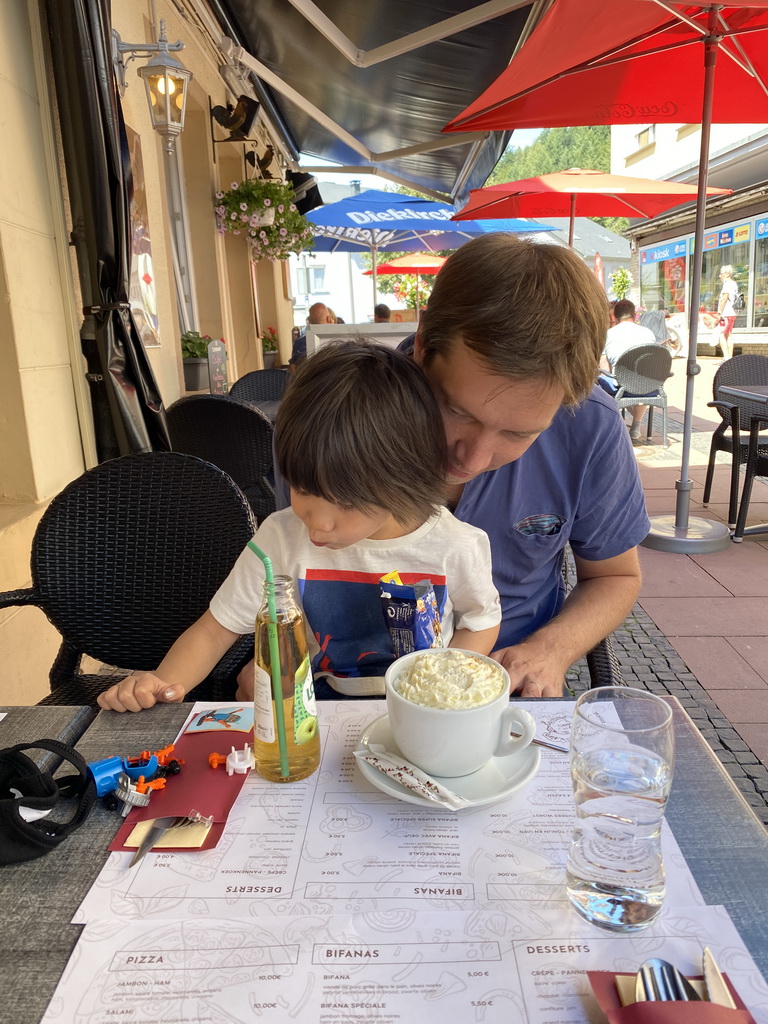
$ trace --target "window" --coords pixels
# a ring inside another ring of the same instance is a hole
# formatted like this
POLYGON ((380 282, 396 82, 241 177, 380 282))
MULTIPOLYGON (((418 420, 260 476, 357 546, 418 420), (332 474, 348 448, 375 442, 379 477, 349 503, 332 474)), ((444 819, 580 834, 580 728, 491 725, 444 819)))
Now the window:
POLYGON ((649 145, 655 141, 655 125, 651 125, 640 131, 636 136, 637 145, 638 149, 642 148, 649 145))
MULTIPOLYGON (((712 251, 704 251, 699 308, 711 312, 717 312, 722 289, 720 275, 722 265, 731 265, 738 292, 747 295, 749 276, 749 242, 746 241, 723 245, 712 251)), ((746 308, 736 313, 735 328, 744 328, 747 324, 747 312, 746 308)), ((705 248, 707 244, 707 235, 705 235, 705 248)))
POLYGON ((297 271, 297 286, 299 294, 304 294, 308 295, 324 291, 325 266, 312 266, 310 267, 300 267, 297 271))
POLYGON ((664 309, 669 313, 682 312, 685 307, 686 255, 686 242, 682 240, 665 243, 641 252, 641 303, 649 310, 664 309))

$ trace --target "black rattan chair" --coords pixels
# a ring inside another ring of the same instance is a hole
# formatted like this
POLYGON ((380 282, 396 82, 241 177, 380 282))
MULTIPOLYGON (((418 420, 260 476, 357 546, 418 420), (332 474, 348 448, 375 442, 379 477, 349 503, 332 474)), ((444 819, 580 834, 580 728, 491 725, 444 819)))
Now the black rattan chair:
POLYGON ((763 405, 759 414, 750 418, 751 422, 745 471, 745 477, 739 507, 735 531, 732 539, 736 542, 742 542, 746 524, 746 520, 755 476, 768 476, 768 440, 761 444, 761 431, 768 429, 768 413, 763 405))
MULTIPOLYGON (((765 406, 744 401, 737 404, 720 396, 719 391, 720 386, 747 386, 768 385, 768 357, 761 355, 737 355, 723 362, 716 372, 713 381, 713 400, 707 406, 717 409, 722 421, 716 428, 712 436, 702 504, 707 505, 710 499, 717 451, 731 455, 731 472, 728 519, 728 526, 736 525, 739 505, 739 468, 748 463, 750 421, 753 416, 765 415, 765 406)), ((768 437, 757 438, 755 457, 768 460, 768 437)))
POLYGON ((272 442, 273 428, 269 418, 254 406, 229 396, 211 395, 197 395, 180 399, 169 407, 166 414, 169 433, 173 449, 208 461, 228 473, 246 495, 259 523, 276 509, 276 498, 272 480, 273 458, 272 442))
MULTIPOLYGON (((0 593, 0 608, 32 604, 43 611, 62 636, 62 644, 50 672, 51 693, 41 704, 94 705, 96 696, 117 680, 115 675, 89 675, 79 672, 83 653, 105 664, 133 670, 154 670, 177 637, 201 615, 255 529, 255 520, 246 498, 230 478, 217 467, 180 453, 159 452, 126 456, 103 463, 72 482, 50 504, 36 529, 31 556, 32 588, 0 593)), ((247 656, 249 641, 243 637, 207 681, 188 695, 189 700, 211 697, 217 672, 235 673, 247 656)))
POLYGON ((654 406, 662 409, 662 431, 663 447, 667 446, 668 423, 667 416, 667 398, 663 385, 664 381, 673 375, 671 370, 672 354, 666 347, 655 344, 635 346, 625 351, 616 362, 612 372, 619 386, 615 399, 620 410, 639 405, 648 405, 648 419, 647 436, 649 440, 652 436, 653 414, 654 406))
POLYGON ((290 379, 290 375, 287 370, 279 369, 262 369, 247 373, 242 377, 235 381, 230 390, 230 395, 236 399, 254 402, 265 400, 280 400, 290 379))

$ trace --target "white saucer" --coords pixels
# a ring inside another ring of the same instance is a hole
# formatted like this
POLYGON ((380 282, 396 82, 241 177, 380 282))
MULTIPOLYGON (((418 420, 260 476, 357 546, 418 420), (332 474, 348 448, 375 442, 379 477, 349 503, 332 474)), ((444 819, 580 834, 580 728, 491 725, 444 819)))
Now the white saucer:
MULTIPOLYGON (((503 757, 494 757, 481 769, 469 775, 455 778, 435 778, 438 782, 469 801, 468 806, 480 807, 499 802, 524 785, 537 773, 540 761, 540 751, 538 747, 530 745, 520 752, 503 757)), ((379 790, 400 800, 436 809, 439 805, 404 787, 366 762, 357 760, 357 766, 366 779, 379 790)), ((381 744, 388 751, 400 754, 399 749, 393 740, 388 715, 384 714, 368 725, 361 735, 356 746, 356 750, 364 750, 369 743, 381 744)))

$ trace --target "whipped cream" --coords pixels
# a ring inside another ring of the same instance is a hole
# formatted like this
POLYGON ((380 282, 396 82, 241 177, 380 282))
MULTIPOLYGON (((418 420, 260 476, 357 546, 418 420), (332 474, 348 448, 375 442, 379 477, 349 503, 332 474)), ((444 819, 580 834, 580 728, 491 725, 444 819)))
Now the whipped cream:
POLYGON ((479 657, 457 650, 438 653, 426 652, 412 661, 409 669, 397 678, 396 689, 405 699, 421 705, 445 709, 457 709, 479 706, 494 700, 506 685, 500 666, 485 661, 479 657))

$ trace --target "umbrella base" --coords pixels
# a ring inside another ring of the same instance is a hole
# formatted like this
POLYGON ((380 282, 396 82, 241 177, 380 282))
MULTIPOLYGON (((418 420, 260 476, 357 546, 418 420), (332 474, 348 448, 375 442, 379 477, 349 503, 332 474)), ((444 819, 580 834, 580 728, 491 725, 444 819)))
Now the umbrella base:
POLYGON ((721 522, 706 519, 690 518, 686 529, 676 529, 674 515, 651 516, 651 529, 641 546, 657 550, 689 554, 712 553, 726 549, 730 543, 730 533, 727 527, 721 522))

